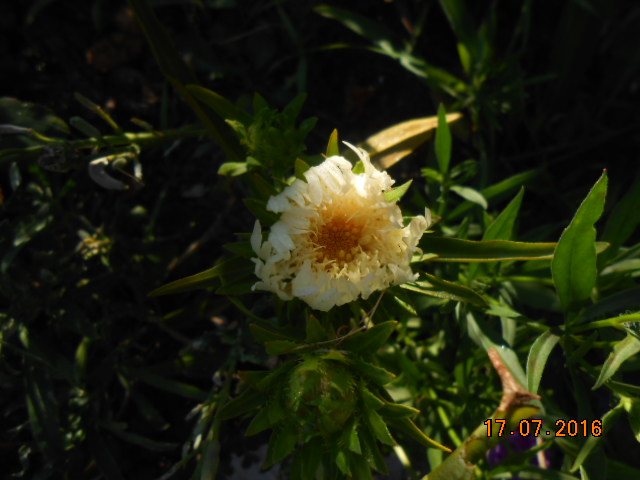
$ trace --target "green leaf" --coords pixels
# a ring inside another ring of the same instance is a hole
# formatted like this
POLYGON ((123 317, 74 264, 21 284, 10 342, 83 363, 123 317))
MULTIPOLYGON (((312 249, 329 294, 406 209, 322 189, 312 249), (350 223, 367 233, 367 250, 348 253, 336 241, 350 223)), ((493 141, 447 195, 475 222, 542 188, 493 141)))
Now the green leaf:
POLYGON ((522 188, 514 198, 487 228, 483 236, 483 241, 494 240, 509 240, 513 234, 514 225, 518 215, 524 193, 524 188, 522 188))
POLYGON ((397 321, 387 321, 375 325, 364 332, 357 333, 343 340, 340 348, 349 351, 357 353, 373 353, 383 346, 397 325, 397 321))
POLYGON ((387 192, 384 192, 385 199, 390 203, 394 203, 399 201, 406 193, 411 185, 413 180, 409 180, 409 181, 400 186, 394 188, 387 192))
POLYGON ((441 103, 438 110, 438 125, 435 136, 435 149, 436 155, 440 169, 440 171, 445 177, 449 169, 452 145, 452 138, 446 116, 446 111, 443 105, 441 103))
POLYGON ((602 235, 602 240, 609 242, 612 246, 607 255, 611 256, 617 253, 619 247, 625 243, 637 229, 640 224, 640 215, 637 214, 640 210, 640 173, 627 193, 614 207, 604 227, 602 235))
POLYGON ((281 461, 293 452, 298 440, 298 436, 297 432, 298 428, 297 424, 293 423, 283 424, 281 427, 274 430, 269 442, 268 450, 265 462, 263 468, 268 468, 281 461))
POLYGON ((421 411, 407 405, 385 401, 379 413, 387 419, 400 419, 417 416, 421 411))
POLYGON ((362 385, 359 390, 364 404, 366 407, 374 410, 378 410, 384 406, 385 402, 372 393, 366 386, 362 385))
POLYGON ((252 411, 256 409, 266 401, 266 395, 262 392, 249 388, 242 392, 239 396, 224 404, 218 411, 216 415, 216 418, 222 421, 237 417, 244 414, 252 411))
POLYGON ((233 257, 203 272, 171 282, 150 292, 147 296, 156 296, 179 293, 205 288, 210 288, 216 285, 221 277, 229 275, 253 271, 253 265, 249 260, 238 257, 233 257))
POLYGON ((466 317, 468 332, 472 340, 484 348, 487 353, 492 348, 499 354, 504 364, 510 371, 521 386, 527 385, 527 378, 520 364, 517 356, 511 347, 505 343, 504 339, 481 318, 476 318, 472 312, 467 312, 466 317))
POLYGON ((536 260, 551 259, 556 245, 555 243, 535 243, 515 242, 503 240, 478 241, 464 240, 446 237, 441 237, 430 235, 424 235, 420 242, 420 248, 427 254, 434 254, 438 256, 427 260, 432 261, 455 262, 487 262, 513 260, 536 260))
POLYGON ((603 365, 598 378, 592 389, 597 389, 613 376, 623 363, 630 358, 640 352, 640 341, 633 335, 627 334, 626 338, 616 343, 613 350, 603 365))
POLYGON ((594 225, 603 212, 607 188, 607 175, 605 170, 580 206, 570 224, 564 231, 556 247, 551 266, 553 280, 561 302, 566 311, 574 310, 583 304, 590 298, 591 292, 595 284, 597 275, 595 242, 596 232, 594 225))
POLYGON ((186 88, 193 96, 209 107, 221 117, 226 120, 233 120, 238 121, 247 126, 251 124, 253 120, 252 116, 219 94, 211 90, 196 84, 187 84, 186 88))
POLYGON ((488 203, 484 196, 478 191, 470 187, 463 186, 457 185, 451 185, 450 190, 456 193, 466 200, 481 206, 485 211, 488 207, 488 203))
POLYGON ((388 471, 385 460, 381 453, 371 430, 363 425, 358 426, 358 433, 364 458, 366 458, 369 464, 378 471, 388 476, 388 471))
POLYGON ((527 375, 527 390, 532 393, 537 393, 541 378, 547 362, 549 355, 556 344, 559 341, 560 337, 552 333, 551 330, 546 330, 534 341, 529 352, 526 369, 527 375))
POLYGON ((382 386, 392 381, 396 376, 384 369, 363 361, 356 356, 353 361, 353 365, 362 375, 378 385, 382 386))
POLYGON ((637 442, 640 442, 640 398, 624 397, 622 399, 622 404, 628 415, 630 426, 637 442))
POLYGON ((357 426, 356 417, 352 416, 343 430, 342 436, 342 440, 344 444, 350 451, 355 453, 359 455, 361 454, 361 447, 359 438, 356 426, 357 426))
POLYGON ((607 435, 617 421, 624 409, 622 400, 618 405, 603 415, 602 420, 602 434, 598 436, 589 436, 582 446, 575 459, 570 469, 570 472, 576 472, 591 453, 607 436, 607 435))
POLYGON ((327 145, 326 157, 337 156, 340 154, 338 129, 334 129, 332 132, 327 145))
MULTIPOLYGON (((496 200, 506 196, 516 189, 521 187, 536 177, 541 173, 542 169, 533 169, 512 176, 493 185, 481 190, 481 193, 486 200, 496 200)), ((475 205, 470 202, 466 202, 459 205, 446 215, 449 222, 462 216, 475 205)))
POLYGON ((281 405, 278 398, 272 398, 267 403, 267 405, 260 409, 257 415, 251 421, 245 432, 245 436, 252 436, 272 427, 286 417, 288 412, 281 405))
POLYGON ((294 167, 295 171, 295 176, 306 183, 306 178, 304 175, 305 172, 311 168, 310 165, 303 160, 299 158, 296 158, 294 167))
POLYGON ((486 306, 487 304, 484 298, 479 294, 470 288, 463 285, 445 280, 436 276, 424 273, 427 281, 409 282, 401 285, 401 288, 440 298, 442 298, 469 303, 481 306, 486 306))
POLYGON ((391 435, 382 417, 373 409, 365 407, 364 418, 371 429, 372 432, 378 440, 387 445, 394 446, 397 444, 391 435))
POLYGON ((427 448, 435 448, 447 452, 451 452, 451 449, 442 445, 429 437, 410 419, 405 417, 406 418, 391 419, 390 417, 387 422, 390 426, 397 430, 399 430, 410 436, 417 441, 423 446, 427 448))

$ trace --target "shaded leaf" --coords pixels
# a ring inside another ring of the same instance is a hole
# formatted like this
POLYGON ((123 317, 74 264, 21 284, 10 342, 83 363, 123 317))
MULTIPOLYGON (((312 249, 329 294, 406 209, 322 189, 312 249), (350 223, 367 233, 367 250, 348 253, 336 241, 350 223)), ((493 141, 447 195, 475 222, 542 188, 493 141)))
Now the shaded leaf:
POLYGON ((233 120, 238 121, 247 126, 251 124, 253 120, 252 116, 219 94, 211 90, 196 84, 187 84, 186 88, 193 96, 209 107, 221 117, 226 120, 233 120))
POLYGON ((281 427, 274 430, 269 442, 268 450, 265 462, 263 468, 268 468, 279 462, 292 453, 297 443, 297 424, 283 424, 281 427))
MULTIPOLYGON (((435 148, 436 155, 440 169, 440 171, 444 176, 448 173, 451 155, 452 141, 450 130, 447 122, 446 113, 444 106, 441 103, 438 110, 438 127, 436 131, 435 148)), ((465 196, 460 193, 463 197, 465 196)))
POLYGON ((387 321, 375 325, 364 332, 360 332, 344 339, 340 344, 340 348, 349 351, 357 353, 363 353, 367 352, 371 353, 375 352, 384 345, 391 334, 395 329, 397 321, 387 321))
POLYGON ((576 456, 574 461, 570 469, 570 472, 576 472, 582 465, 596 447, 601 443, 618 419, 624 409, 621 401, 618 405, 603 415, 602 420, 602 435, 596 436, 589 436, 584 443, 576 456))
POLYGON ((210 288, 216 285, 220 278, 227 275, 253 271, 253 265, 249 260, 238 257, 233 257, 203 272, 171 282, 150 292, 147 296, 157 296, 185 292, 203 288, 210 288))
POLYGON ((640 341, 635 336, 628 334, 627 337, 616 344, 613 350, 603 365, 598 378, 592 389, 597 389, 613 376, 623 363, 630 358, 640 352, 640 341))
POLYGON ((427 281, 409 282, 401 285, 401 288, 429 295, 440 298, 444 298, 457 301, 466 302, 481 306, 488 305, 482 296, 468 287, 457 283, 448 281, 430 274, 424 273, 427 281))

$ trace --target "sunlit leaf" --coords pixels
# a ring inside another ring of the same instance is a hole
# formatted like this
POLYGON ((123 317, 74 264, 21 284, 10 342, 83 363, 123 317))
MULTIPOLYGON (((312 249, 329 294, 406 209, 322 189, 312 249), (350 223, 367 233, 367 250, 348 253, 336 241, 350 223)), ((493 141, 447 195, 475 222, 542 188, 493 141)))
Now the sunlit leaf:
POLYGON ((561 337, 552 333, 551 330, 546 330, 534 341, 529 352, 526 369, 527 373, 527 390, 532 393, 537 393, 541 378, 545 368, 550 353, 561 337))
POLYGON ((553 280, 561 302, 565 310, 573 310, 587 301, 596 282, 596 251, 595 244, 596 232, 594 225, 603 212, 607 188, 607 176, 605 171, 580 206, 570 224, 564 231, 556 247, 551 267, 553 280))

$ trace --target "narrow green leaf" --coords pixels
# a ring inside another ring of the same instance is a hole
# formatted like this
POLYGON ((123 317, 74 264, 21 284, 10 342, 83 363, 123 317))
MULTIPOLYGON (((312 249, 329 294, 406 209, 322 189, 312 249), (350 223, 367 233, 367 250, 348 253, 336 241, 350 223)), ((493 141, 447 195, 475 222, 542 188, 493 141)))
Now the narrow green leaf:
POLYGON ((390 426, 405 433, 417 441, 423 446, 427 448, 434 448, 446 452, 451 452, 451 449, 441 444, 427 436, 410 418, 403 418, 393 419, 389 418, 387 422, 390 426))
POLYGON ((616 422, 624 410, 623 401, 621 401, 618 405, 603 415, 602 420, 602 434, 598 436, 589 436, 582 446, 575 459, 569 471, 573 473, 577 471, 595 448, 602 442, 616 422))
POLYGON ((448 172, 451 157, 452 139, 446 116, 446 111, 443 105, 441 103, 438 110, 438 125, 435 136, 435 150, 441 174, 442 173, 445 177, 448 172))
POLYGON ((524 193, 524 188, 521 188, 517 195, 514 198, 496 218, 487 228, 483 236, 483 241, 494 240, 510 240, 513 234, 514 225, 518 215, 524 193))
POLYGON ((383 474, 388 475, 388 471, 386 463, 379 449, 372 432, 364 425, 360 425, 358 428, 358 434, 360 439, 363 455, 367 460, 370 466, 383 474))
POLYGON ((253 122, 253 117, 216 92, 196 84, 190 84, 185 87, 193 96, 209 107, 221 117, 226 120, 233 120, 238 121, 247 126, 253 122))
POLYGON ((488 207, 488 203, 484 196, 478 191, 470 187, 457 185, 451 185, 449 189, 459 195, 466 200, 481 206, 485 211, 488 207))
POLYGON ((386 384, 391 382, 395 377, 395 375, 380 367, 375 366, 360 359, 355 357, 353 362, 353 366, 364 376, 378 385, 382 386, 386 384))
POLYGON ((102 133, 94 126, 90 123, 81 117, 75 116, 69 119, 69 124, 78 130, 88 138, 94 138, 99 139, 102 137, 102 133))
POLYGON ((433 275, 424 273, 427 281, 409 282, 400 286, 404 289, 414 291, 435 297, 470 303, 481 306, 488 305, 482 296, 470 288, 460 284, 448 281, 433 275))
MULTIPOLYGON (((552 258, 557 243, 535 243, 517 242, 502 240, 478 241, 465 240, 431 235, 424 235, 420 242, 420 247, 429 261, 455 262, 487 262, 513 260, 547 260, 552 258), (433 253, 438 257, 428 257, 433 253)), ((596 252, 600 253, 610 245, 603 242, 596 242, 596 252)))
POLYGON ((527 390, 532 393, 537 393, 541 378, 547 362, 550 353, 561 337, 552 333, 551 330, 546 330, 535 340, 530 349, 526 367, 527 377, 527 390))
POLYGON ((488 352, 490 349, 494 349, 500 356, 504 364, 510 371, 521 386, 527 385, 527 378, 520 364, 517 356, 511 347, 505 343, 499 334, 494 330, 481 318, 476 318, 472 312, 467 312, 466 318, 469 335, 474 341, 488 352))
POLYGON ((378 410, 385 405, 385 402, 372 393, 366 386, 362 385, 359 390, 364 404, 367 408, 374 410, 378 410))
POLYGON ((365 407, 364 418, 367 422, 372 432, 380 442, 391 446, 395 446, 396 442, 391 435, 382 417, 373 409, 365 407))
POLYGON ((409 181, 400 186, 396 187, 389 191, 384 193, 385 199, 390 203, 394 203, 399 201, 406 193, 411 185, 413 180, 409 180, 409 181))
POLYGON ((375 352, 384 345, 389 337, 395 329, 397 321, 387 321, 375 325, 364 332, 360 332, 344 339, 340 345, 341 349, 358 353, 368 352, 371 353, 375 352))
POLYGON ((338 129, 334 129, 332 132, 327 145, 326 157, 337 156, 340 154, 338 129))
POLYGON ((613 350, 603 365, 598 378, 592 389, 597 389, 613 376, 623 363, 630 358, 640 352, 640 341, 633 335, 627 334, 626 338, 616 343, 613 350))
MULTIPOLYGON (((500 199, 526 184, 536 177, 541 173, 542 169, 535 169, 519 173, 486 188, 481 190, 481 193, 486 200, 500 199)), ((451 221, 459 218, 475 206, 470 202, 466 202, 459 205, 447 214, 448 221, 451 221)))
POLYGON ((597 273, 595 240, 596 236, 595 224, 603 212, 607 188, 607 175, 605 170, 580 206, 570 224, 564 231, 556 247, 551 267, 553 280, 561 302, 566 311, 574 310, 583 304, 589 299, 596 280, 597 273))
POLYGON ((157 296, 185 292, 203 288, 210 288, 214 286, 218 283, 220 277, 232 274, 236 274, 244 272, 249 272, 253 270, 253 265, 249 260, 239 257, 233 257, 203 272, 171 282, 150 292, 147 296, 157 296))
POLYGON ((352 416, 345 427, 342 434, 342 438, 344 445, 346 445, 349 451, 353 452, 359 455, 361 454, 361 447, 359 438, 356 426, 357 424, 355 416, 352 416))
POLYGON ((421 411, 407 405, 385 401, 379 413, 386 419, 400 419, 417 416, 421 411))

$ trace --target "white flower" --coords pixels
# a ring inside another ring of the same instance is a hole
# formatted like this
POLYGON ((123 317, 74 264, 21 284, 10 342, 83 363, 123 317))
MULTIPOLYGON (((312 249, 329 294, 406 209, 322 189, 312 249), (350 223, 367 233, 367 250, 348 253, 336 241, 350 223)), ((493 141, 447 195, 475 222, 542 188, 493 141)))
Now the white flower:
POLYGON ((407 226, 403 227, 401 211, 395 203, 386 201, 384 192, 389 190, 394 181, 386 172, 380 172, 371 164, 368 154, 363 150, 346 144, 357 153, 364 166, 364 173, 353 173, 351 162, 340 156, 329 157, 321 164, 304 172, 306 182, 298 178, 282 192, 268 200, 267 209, 282 215, 272 227, 268 239, 263 243, 260 223, 256 221, 250 243, 258 256, 255 261, 255 274, 261 279, 253 287, 276 293, 281 299, 288 300, 299 297, 315 309, 326 311, 337 305, 342 305, 361 297, 366 299, 375 291, 416 279, 417 275, 410 270, 410 261, 419 240, 428 226, 428 220, 423 216, 415 216, 407 226))

